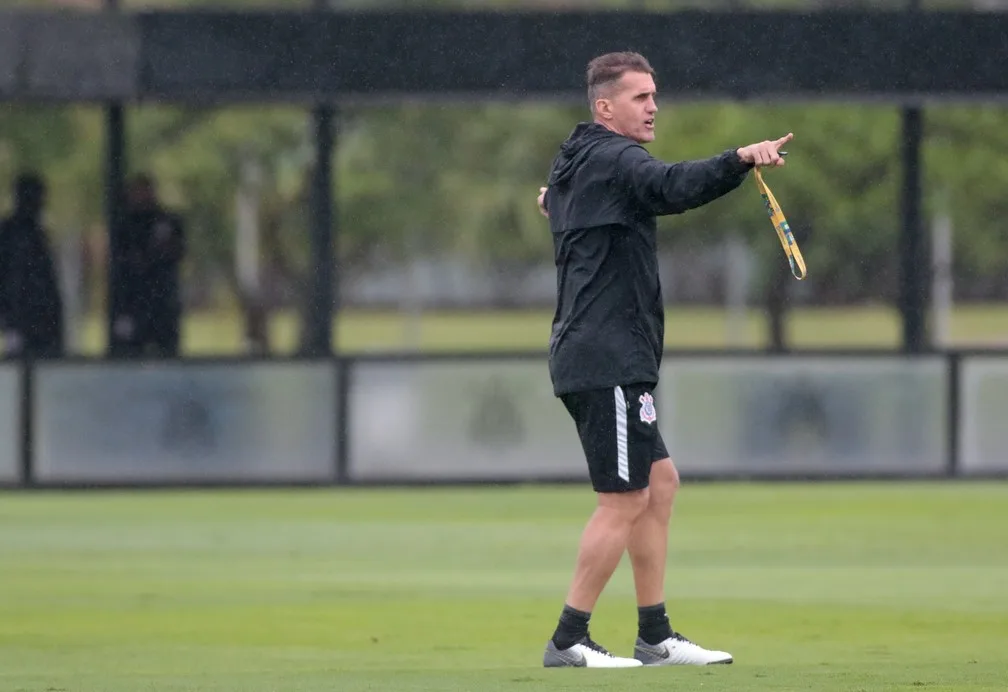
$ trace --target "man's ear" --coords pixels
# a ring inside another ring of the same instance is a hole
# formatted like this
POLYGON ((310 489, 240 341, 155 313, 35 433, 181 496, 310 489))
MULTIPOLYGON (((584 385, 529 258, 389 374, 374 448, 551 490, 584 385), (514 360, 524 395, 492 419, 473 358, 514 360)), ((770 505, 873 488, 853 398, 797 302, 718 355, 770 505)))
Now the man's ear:
POLYGON ((600 117, 607 120, 611 119, 613 117, 612 102, 606 98, 600 98, 595 101, 596 114, 600 117))

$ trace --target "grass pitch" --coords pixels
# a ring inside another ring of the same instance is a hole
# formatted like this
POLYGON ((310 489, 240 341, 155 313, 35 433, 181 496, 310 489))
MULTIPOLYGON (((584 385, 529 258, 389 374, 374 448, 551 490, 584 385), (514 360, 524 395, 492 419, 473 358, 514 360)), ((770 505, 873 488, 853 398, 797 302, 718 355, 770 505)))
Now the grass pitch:
MULTIPOLYGON (((338 490, 46 493, 0 494, 0 689, 7 691, 370 691, 459 690, 516 691, 669 689, 738 692, 806 690, 829 692, 1005 690, 1008 667, 1008 484, 1004 483, 686 485, 677 504, 671 541, 668 603, 674 626, 701 643, 734 652, 736 664, 708 669, 542 670, 541 653, 562 604, 579 534, 594 499, 584 486, 397 490, 338 490)), ((635 603, 625 559, 591 620, 593 636, 618 653, 629 654, 635 632, 635 603)))
MULTIPOLYGON (((400 351, 437 352, 523 350, 546 352, 552 315, 549 310, 429 311, 414 316, 397 312, 351 310, 343 312, 334 323, 334 343, 339 352, 400 351)), ((859 348, 894 349, 901 345, 901 323, 895 308, 880 306, 857 306, 842 308, 797 308, 790 313, 785 325, 785 336, 792 349, 859 348)), ((748 310, 736 319, 719 308, 668 306, 666 313, 666 348, 675 349, 766 348, 768 341, 766 318, 761 310, 748 310)), ((183 354, 197 356, 243 354, 243 319, 234 311, 187 313, 181 334, 183 354)), ((947 347, 1008 348, 1008 304, 958 305, 951 314, 947 347)), ((275 312, 269 321, 270 344, 272 353, 287 354, 297 350, 300 329, 298 316, 289 312, 275 312)), ((105 347, 104 317, 92 314, 80 325, 77 350, 87 355, 102 354, 105 347)))

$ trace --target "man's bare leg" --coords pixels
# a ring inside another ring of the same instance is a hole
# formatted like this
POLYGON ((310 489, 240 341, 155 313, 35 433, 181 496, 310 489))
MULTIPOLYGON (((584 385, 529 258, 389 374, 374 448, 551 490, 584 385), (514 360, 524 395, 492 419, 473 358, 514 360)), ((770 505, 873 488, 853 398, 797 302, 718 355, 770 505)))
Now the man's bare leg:
POLYGON ((623 493, 599 493, 597 507, 583 530, 574 574, 557 628, 552 639, 557 648, 564 650, 588 634, 588 621, 598 599, 615 570, 626 549, 634 526, 648 506, 650 490, 645 489, 623 493))
POLYGON ((581 538, 575 571, 566 599, 567 605, 582 611, 591 612, 605 586, 614 572, 626 550, 636 524, 646 511, 649 501, 650 491, 646 489, 624 493, 599 493, 598 505, 585 527, 581 538))
POLYGON ((675 496, 679 487, 679 474, 669 458, 653 463, 650 475, 650 497, 647 507, 633 527, 628 543, 638 604, 638 639, 635 645, 635 657, 646 665, 708 665, 714 663, 732 663, 733 657, 729 653, 721 651, 709 651, 676 634, 669 623, 665 605, 664 585, 668 545, 668 533, 675 496))
POLYGON ((666 569, 669 527, 675 496, 679 486, 679 475, 671 459, 666 458, 653 464, 650 473, 650 492, 648 504, 633 528, 628 541, 628 549, 632 565, 638 607, 653 606, 664 602, 664 584, 666 569))

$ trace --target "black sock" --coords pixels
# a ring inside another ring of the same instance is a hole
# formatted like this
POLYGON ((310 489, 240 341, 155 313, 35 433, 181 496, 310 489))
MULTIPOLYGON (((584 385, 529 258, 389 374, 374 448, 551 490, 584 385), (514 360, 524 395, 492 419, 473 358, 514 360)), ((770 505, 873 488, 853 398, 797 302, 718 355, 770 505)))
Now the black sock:
POLYGON ((556 629, 552 637, 552 641, 558 649, 568 649, 588 634, 588 625, 591 613, 577 610, 565 604, 556 629))
POLYGON ((649 645, 654 645, 670 637, 674 634, 669 622, 664 602, 655 605, 638 608, 638 636, 649 645))

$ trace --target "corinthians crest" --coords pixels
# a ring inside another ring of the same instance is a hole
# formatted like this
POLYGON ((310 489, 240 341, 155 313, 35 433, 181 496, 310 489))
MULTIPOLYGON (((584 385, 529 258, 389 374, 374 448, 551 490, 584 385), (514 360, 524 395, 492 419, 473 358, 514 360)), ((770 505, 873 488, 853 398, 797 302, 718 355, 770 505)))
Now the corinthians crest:
POLYGON ((639 397, 639 401, 641 405, 640 412, 640 417, 641 421, 650 424, 654 423, 657 418, 652 395, 646 392, 639 397))

